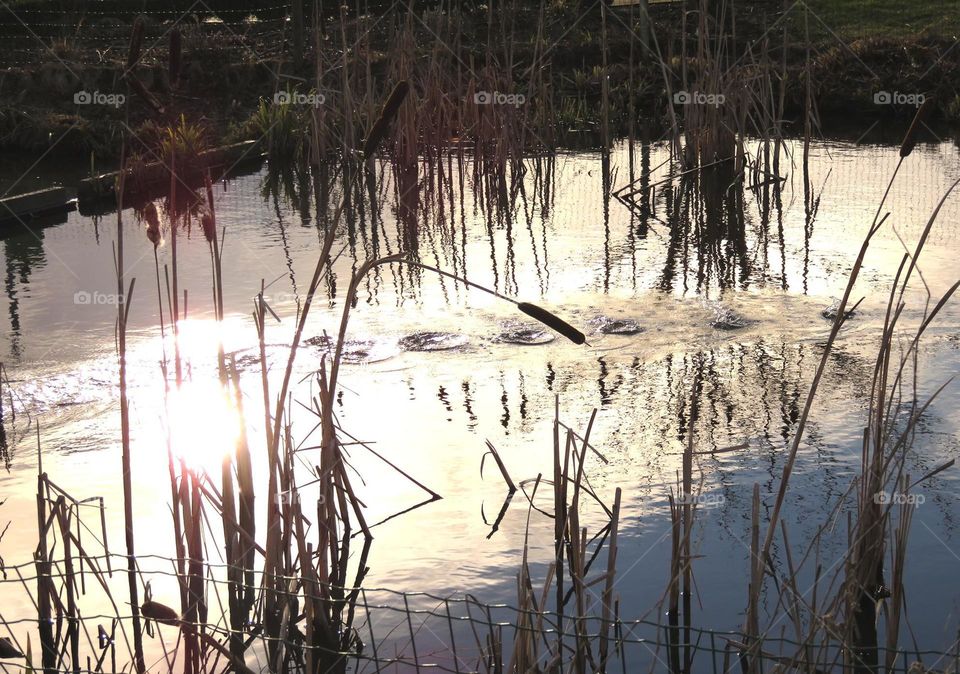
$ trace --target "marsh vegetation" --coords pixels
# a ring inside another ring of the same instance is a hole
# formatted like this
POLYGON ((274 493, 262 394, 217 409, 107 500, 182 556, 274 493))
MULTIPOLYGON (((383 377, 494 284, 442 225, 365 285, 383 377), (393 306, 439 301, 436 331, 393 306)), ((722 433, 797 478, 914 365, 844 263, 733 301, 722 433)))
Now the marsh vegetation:
MULTIPOLYGON (((644 7, 443 3, 370 9, 296 3, 281 19, 293 51, 252 65, 274 67, 267 92, 228 125, 197 113, 198 28, 164 24, 164 41, 151 40, 150 10, 130 23, 123 52, 100 56, 122 96, 107 117, 115 152, 96 146, 79 212, 45 229, 30 220, 4 237, 8 339, 0 372, 0 447, 11 495, 3 507, 0 665, 7 671, 84 672, 611 672, 615 671, 948 672, 959 666, 952 590, 957 392, 950 386, 957 365, 956 146, 935 136, 955 103, 917 85, 935 74, 907 75, 892 91, 915 97, 890 117, 899 143, 871 143, 827 138, 823 71, 832 68, 810 6, 744 22, 732 2, 688 1, 670 31, 644 7), (555 21, 571 12, 599 30, 590 67, 571 65, 555 21), (103 175, 97 158, 110 156, 119 170, 103 175)), ((856 86, 874 107, 884 84, 868 77, 856 86)))

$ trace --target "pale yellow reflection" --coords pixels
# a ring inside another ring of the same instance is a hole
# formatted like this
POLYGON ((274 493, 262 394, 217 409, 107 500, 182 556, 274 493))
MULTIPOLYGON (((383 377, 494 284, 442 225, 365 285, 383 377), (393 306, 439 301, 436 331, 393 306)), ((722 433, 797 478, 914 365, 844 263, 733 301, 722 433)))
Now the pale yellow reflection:
POLYGON ((217 469, 224 458, 234 452, 240 433, 242 420, 228 392, 223 389, 218 381, 187 381, 178 389, 172 389, 168 398, 167 417, 174 456, 184 460, 191 468, 211 470, 217 469))
MULTIPOLYGON (((221 382, 215 365, 221 327, 213 320, 193 320, 181 323, 178 340, 182 362, 183 380, 179 386, 172 380, 168 394, 166 417, 174 456, 184 461, 190 468, 217 472, 224 458, 233 454, 241 434, 243 420, 237 408, 232 390, 221 382)), ((174 352, 171 339, 167 349, 169 379, 174 380, 174 352)))

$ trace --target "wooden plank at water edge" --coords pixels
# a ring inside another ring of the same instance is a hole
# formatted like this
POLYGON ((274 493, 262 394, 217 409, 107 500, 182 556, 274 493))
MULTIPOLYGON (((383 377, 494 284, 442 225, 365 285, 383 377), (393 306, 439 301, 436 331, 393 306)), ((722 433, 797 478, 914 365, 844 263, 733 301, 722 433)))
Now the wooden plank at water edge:
POLYGON ((55 187, 0 199, 0 223, 6 225, 20 221, 25 221, 37 216, 57 212, 71 210, 74 205, 72 192, 65 187, 55 187))

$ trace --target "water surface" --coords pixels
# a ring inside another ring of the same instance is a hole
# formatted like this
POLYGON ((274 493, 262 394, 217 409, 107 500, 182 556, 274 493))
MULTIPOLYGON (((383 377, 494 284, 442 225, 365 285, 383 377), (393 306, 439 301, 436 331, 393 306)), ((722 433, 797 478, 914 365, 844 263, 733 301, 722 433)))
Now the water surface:
MULTIPOLYGON (((526 171, 501 186, 475 180, 470 164, 422 165, 417 189, 399 185, 386 165, 357 183, 334 250, 339 256, 310 317, 294 376, 294 399, 309 402, 316 372, 336 336, 349 277, 365 259, 403 251, 506 295, 546 306, 588 334, 583 347, 531 325, 511 304, 418 268, 394 264, 377 267, 363 281, 351 315, 336 413, 342 426, 444 498, 389 518, 424 501, 426 493, 359 445, 350 450, 359 494, 375 527, 368 585, 445 594, 468 591, 487 601, 515 602, 515 577, 526 532, 527 508, 518 494, 493 531, 506 488, 490 462, 480 474, 486 439, 494 443, 516 481, 552 472, 552 423, 557 399, 562 420, 581 433, 596 407, 592 440, 607 462, 592 454, 587 466, 593 488, 610 501, 617 486, 624 490, 619 591, 626 616, 645 616, 667 588, 669 555, 668 496, 691 432, 700 455, 695 470, 717 506, 701 510, 696 544, 699 624, 720 629, 741 627, 746 599, 751 490, 759 482, 765 517, 774 503, 784 460, 832 323, 822 315, 839 297, 898 156, 893 147, 821 141, 811 148, 811 192, 806 195, 798 167, 785 159, 783 189, 721 190, 713 197, 679 198, 679 181, 669 181, 666 146, 637 147, 632 163, 624 144, 608 158, 584 152, 527 160, 526 171), (635 179, 656 187, 629 207, 610 194, 635 179), (746 448, 718 455, 706 452, 743 443, 746 448)), ((279 321, 268 320, 266 342, 271 381, 282 373, 297 314, 343 184, 332 176, 321 195, 308 182, 272 180, 266 168, 216 186, 217 221, 226 228, 223 262, 226 320, 219 328, 213 320, 209 248, 198 226, 178 238, 180 285, 188 291, 181 340, 188 381, 165 413, 154 250, 133 210, 123 212, 126 276, 136 278, 128 339, 138 545, 142 555, 172 551, 164 429, 171 428, 178 452, 215 472, 236 431, 238 414, 217 395, 216 345, 219 338, 240 369, 247 431, 255 446, 263 445, 259 356, 251 311, 261 285, 279 321)), ((114 214, 92 219, 74 212, 61 225, 5 237, 0 355, 9 375, 16 420, 6 419, 11 448, 8 473, 0 478, 0 518, 13 521, 0 545, 6 563, 26 562, 36 541, 37 439, 26 422, 39 423, 44 471, 77 497, 105 496, 111 531, 122 532, 115 340, 114 214)), ((816 534, 857 475, 870 380, 889 287, 904 251, 900 238, 912 247, 938 200, 960 173, 955 144, 920 145, 905 165, 889 199, 890 218, 870 249, 853 297, 864 299, 833 349, 793 477, 784 521, 798 546, 816 534)), ((924 647, 945 648, 956 632, 957 476, 950 470, 923 484, 911 536, 907 586, 911 623, 924 647)), ((907 462, 915 477, 957 454, 958 389, 951 385, 931 407, 907 462)), ((924 398, 958 370, 960 309, 947 306, 920 347, 919 397, 924 398)), ((936 298, 957 279, 959 197, 944 206, 921 261, 922 277, 936 298)), ((538 573, 552 555, 553 523, 535 515, 528 535, 538 573)), ((927 292, 918 280, 909 290, 903 322, 914 326, 922 315, 927 292)), ((311 417, 295 411, 304 467, 311 464, 311 417)), ((824 565, 840 557, 842 532, 824 542, 824 565)), ((156 253, 161 272, 170 261, 169 234, 156 253)), ((12 597, 10 613, 29 615, 29 602, 12 597)), ((600 519, 588 509, 583 523, 594 531, 600 519)), ((153 588, 173 604, 174 585, 153 588)))

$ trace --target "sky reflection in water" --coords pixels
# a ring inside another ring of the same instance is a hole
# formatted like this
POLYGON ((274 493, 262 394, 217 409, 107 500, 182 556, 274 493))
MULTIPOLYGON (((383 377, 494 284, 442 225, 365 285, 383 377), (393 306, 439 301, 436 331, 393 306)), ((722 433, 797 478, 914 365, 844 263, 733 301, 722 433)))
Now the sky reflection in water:
MULTIPOLYGON (((369 584, 439 593, 466 589, 489 600, 511 600, 526 520, 524 502, 517 496, 490 537, 505 494, 499 475, 479 466, 487 438, 496 445, 516 480, 550 473, 552 406, 559 395, 562 420, 582 431, 593 407, 599 408, 592 441, 610 462, 590 464, 591 484, 604 496, 625 489, 622 600, 638 616, 652 606, 667 584, 668 561, 666 497, 691 429, 701 451, 749 442, 748 449, 701 457, 697 466, 718 507, 702 510, 695 568, 705 624, 731 628, 743 622, 751 485, 759 482, 765 510, 773 505, 782 463, 830 324, 820 313, 841 293, 856 250, 898 156, 894 148, 821 144, 814 147, 810 195, 789 165, 784 189, 686 191, 666 174, 664 147, 638 149, 632 167, 623 146, 608 160, 589 153, 528 161, 526 175, 504 185, 476 182, 468 165, 422 166, 419 190, 402 190, 385 167, 356 181, 339 245, 344 247, 307 329, 295 374, 295 399, 309 405, 312 378, 339 320, 347 280, 364 258, 403 251, 501 292, 548 307, 588 333, 589 348, 562 340, 520 345, 500 337, 522 318, 510 305, 412 266, 376 267, 361 285, 336 412, 343 426, 445 498, 379 525, 370 559, 369 584), (647 188, 627 205, 611 193, 633 180, 647 188), (642 332, 608 335, 600 328, 610 321, 635 322, 642 332)), ((262 173, 229 180, 217 190, 218 221, 227 229, 224 257, 226 323, 218 330, 211 317, 209 250, 196 226, 180 249, 181 286, 190 290, 182 347, 192 382, 175 399, 172 421, 164 413, 153 251, 132 211, 125 213, 128 275, 137 277, 129 340, 138 523, 151 532, 143 551, 166 552, 170 542, 164 428, 175 427, 182 457, 214 471, 241 428, 236 404, 221 397, 215 371, 218 334, 240 373, 246 432, 260 461, 264 434, 256 333, 249 315, 262 278, 281 323, 268 323, 267 354, 272 379, 282 372, 297 310, 314 265, 328 215, 343 196, 337 176, 319 176, 316 183, 262 173)), ((60 225, 3 240, 5 340, 0 345, 22 416, 40 420, 46 470, 67 489, 106 496, 114 526, 119 520, 118 425, 113 328, 115 307, 107 301, 76 301, 115 293, 111 253, 116 221, 72 214, 60 225)), ((891 222, 872 248, 855 294, 866 298, 835 348, 800 456, 785 517, 793 541, 813 536, 855 475, 874 355, 889 285, 904 250, 891 228, 912 243, 959 167, 955 145, 919 147, 891 194, 891 222)), ((925 485, 926 504, 916 512, 907 586, 937 597, 935 610, 913 613, 914 628, 938 647, 949 629, 940 618, 957 608, 950 569, 956 557, 956 478, 948 471, 925 485)), ((364 478, 358 493, 374 523, 421 502, 425 493, 357 445, 350 460, 364 478)), ((35 442, 21 437, 2 483, 3 515, 15 522, 3 543, 5 559, 30 541, 35 442)), ((954 388, 932 406, 908 465, 918 475, 957 453, 954 388)), ((959 310, 948 307, 921 351, 921 398, 957 370, 959 310)), ((956 280, 958 199, 944 207, 921 269, 935 296, 956 280)), ((531 534, 534 558, 540 565, 551 556, 552 522, 534 517, 531 534)), ((293 404, 304 472, 310 468, 312 416, 293 404)), ((916 323, 924 295, 913 291, 905 317, 916 323)), ((825 556, 842 542, 839 536, 825 545, 825 556)), ((162 245, 159 264, 169 261, 169 247, 162 245)))

